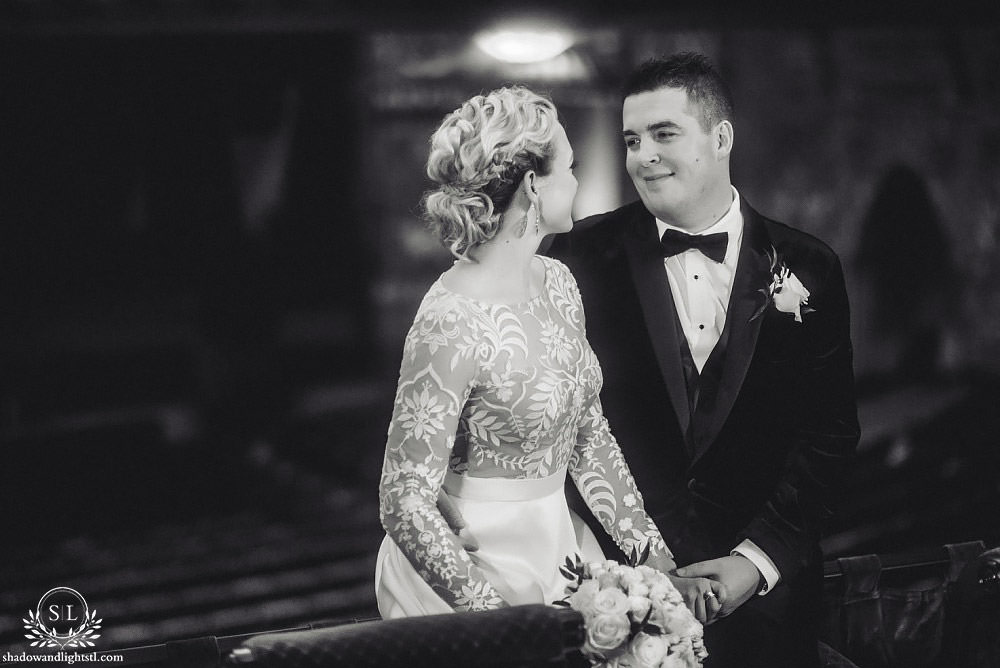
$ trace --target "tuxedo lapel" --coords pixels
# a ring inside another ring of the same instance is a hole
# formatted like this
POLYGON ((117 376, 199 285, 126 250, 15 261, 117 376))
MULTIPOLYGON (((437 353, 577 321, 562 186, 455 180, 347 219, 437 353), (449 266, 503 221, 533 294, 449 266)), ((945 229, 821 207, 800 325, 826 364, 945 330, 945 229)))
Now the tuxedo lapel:
POLYGON ((672 404, 678 419, 682 434, 687 434, 691 419, 688 396, 680 356, 680 343, 675 322, 676 314, 668 279, 666 274, 654 219, 644 208, 635 213, 627 223, 629 227, 624 235, 624 244, 632 277, 639 300, 649 337, 672 404))
POLYGON ((755 350, 764 315, 753 317, 758 308, 764 303, 765 296, 759 291, 769 285, 770 264, 766 251, 770 246, 762 218, 743 200, 740 204, 744 222, 743 238, 729 302, 724 329, 720 337, 724 358, 717 394, 711 410, 698 425, 694 433, 694 461, 701 457, 714 441, 726 420, 741 389, 755 350))

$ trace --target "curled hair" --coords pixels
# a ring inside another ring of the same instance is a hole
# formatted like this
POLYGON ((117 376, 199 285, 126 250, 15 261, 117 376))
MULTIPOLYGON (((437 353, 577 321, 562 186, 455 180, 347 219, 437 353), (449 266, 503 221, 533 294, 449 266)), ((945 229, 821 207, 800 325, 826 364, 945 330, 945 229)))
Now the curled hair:
POLYGON ((427 176, 439 185, 425 194, 423 204, 425 218, 445 246, 459 259, 466 259, 469 251, 493 238, 500 229, 502 214, 510 204, 525 174, 531 169, 541 176, 549 175, 552 165, 553 140, 557 122, 557 112, 551 101, 521 86, 514 86, 475 96, 447 116, 430 139, 431 148, 427 164, 427 176))
POLYGON ((654 58, 641 63, 627 78, 622 89, 622 98, 667 87, 684 89, 689 101, 697 105, 698 117, 703 130, 708 131, 723 120, 733 120, 734 110, 733 100, 726 84, 705 55, 692 52, 681 52, 665 58, 654 58))

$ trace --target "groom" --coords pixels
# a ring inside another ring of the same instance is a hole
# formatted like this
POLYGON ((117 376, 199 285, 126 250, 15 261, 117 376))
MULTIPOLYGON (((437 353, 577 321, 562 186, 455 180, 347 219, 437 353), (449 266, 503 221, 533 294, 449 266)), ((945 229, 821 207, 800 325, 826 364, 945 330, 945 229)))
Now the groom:
POLYGON ((729 592, 721 607, 713 600, 705 608, 719 616, 706 630, 710 666, 816 666, 816 622, 821 593, 820 533, 859 437, 853 381, 848 303, 839 259, 821 240, 759 215, 730 183, 729 158, 734 145, 732 103, 723 81, 704 56, 687 53, 642 64, 624 86, 623 122, 626 168, 642 200, 580 222, 571 233, 558 236, 550 253, 566 262, 578 281, 585 308, 588 337, 604 369, 603 408, 653 516, 680 565, 678 575, 719 579, 729 592))

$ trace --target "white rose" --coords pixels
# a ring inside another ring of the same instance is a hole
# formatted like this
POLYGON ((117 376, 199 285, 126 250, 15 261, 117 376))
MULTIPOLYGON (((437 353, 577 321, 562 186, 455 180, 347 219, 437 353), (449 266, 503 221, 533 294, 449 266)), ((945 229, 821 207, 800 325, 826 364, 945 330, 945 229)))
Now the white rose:
POLYGON ((636 636, 631 642, 629 648, 630 653, 638 660, 640 666, 647 666, 651 668, 656 668, 667 654, 669 647, 662 637, 655 635, 651 635, 640 632, 636 636))
POLYGON ((670 582, 656 582, 650 586, 648 595, 651 600, 658 602, 662 602, 668 599, 671 590, 673 588, 670 582))
POLYGON ((786 269, 784 269, 780 287, 775 290, 773 298, 776 309, 781 312, 794 314, 796 322, 802 322, 801 307, 808 303, 810 292, 804 286, 795 274, 786 269))
POLYGON ((589 620, 587 632, 587 639, 590 646, 595 650, 602 652, 612 651, 620 647, 627 637, 630 631, 630 622, 624 614, 601 614, 589 620))
POLYGON ((645 616, 649 610, 652 602, 644 596, 637 596, 629 596, 628 599, 631 613, 634 620, 641 621, 645 616))
POLYGON ((580 586, 569 598, 569 602, 572 608, 582 612, 589 609, 591 600, 599 591, 599 586, 597 582, 593 580, 585 580, 580 586))
POLYGON ((631 596, 648 597, 650 592, 649 586, 644 583, 640 582, 634 584, 630 584, 627 589, 627 593, 631 596))
POLYGON ((593 598, 590 603, 591 609, 598 614, 606 614, 623 615, 629 611, 630 607, 627 596, 622 590, 615 588, 608 588, 606 589, 601 589, 593 598))
POLYGON ((643 577, 641 573, 635 569, 627 568, 629 569, 622 569, 621 574, 621 583, 627 588, 643 583, 643 577))
POLYGON ((671 645, 670 654, 661 664, 661 668, 690 668, 701 664, 690 640, 686 638, 675 644, 671 645))
POLYGON ((619 589, 619 578, 617 574, 609 571, 603 571, 600 576, 596 578, 602 590, 605 589, 619 589))
POLYGON ((680 605, 662 605, 654 604, 652 613, 649 622, 658 626, 666 632, 683 637, 694 634, 701 635, 701 625, 687 607, 680 605))
POLYGON ((659 668, 690 668, 694 665, 693 661, 689 661, 686 657, 679 655, 671 655, 664 659, 659 668))

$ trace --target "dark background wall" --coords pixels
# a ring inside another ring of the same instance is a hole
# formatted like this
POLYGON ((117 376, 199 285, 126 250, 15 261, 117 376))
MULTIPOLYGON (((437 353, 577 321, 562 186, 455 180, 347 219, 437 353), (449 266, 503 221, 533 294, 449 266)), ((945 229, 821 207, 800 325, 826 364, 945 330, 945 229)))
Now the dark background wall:
POLYGON ((617 81, 647 56, 690 48, 711 55, 732 85, 737 104, 734 182, 757 209, 827 239, 844 260, 851 296, 864 441, 841 512, 824 544, 828 556, 898 550, 971 539, 1000 543, 997 398, 1000 393, 1000 185, 1000 32, 994 10, 861 4, 806 8, 783 2, 758 11, 724 2, 656 11, 626 1, 612 17, 597 3, 553 4, 545 18, 573 29, 577 42, 557 60, 537 66, 503 67, 474 48, 472 35, 499 17, 445 6, 332 9, 320 3, 101 3, 11 2, 0 13, 0 430, 3 480, 0 573, 0 644, 17 644, 24 610, 51 586, 76 586, 107 619, 106 641, 112 646, 272 628, 322 617, 372 614, 371 560, 379 540, 375 490, 403 336, 424 289, 451 261, 417 219, 428 137, 443 115, 473 93, 516 80, 553 96, 580 159, 578 216, 603 210, 635 198, 621 164, 617 81))

